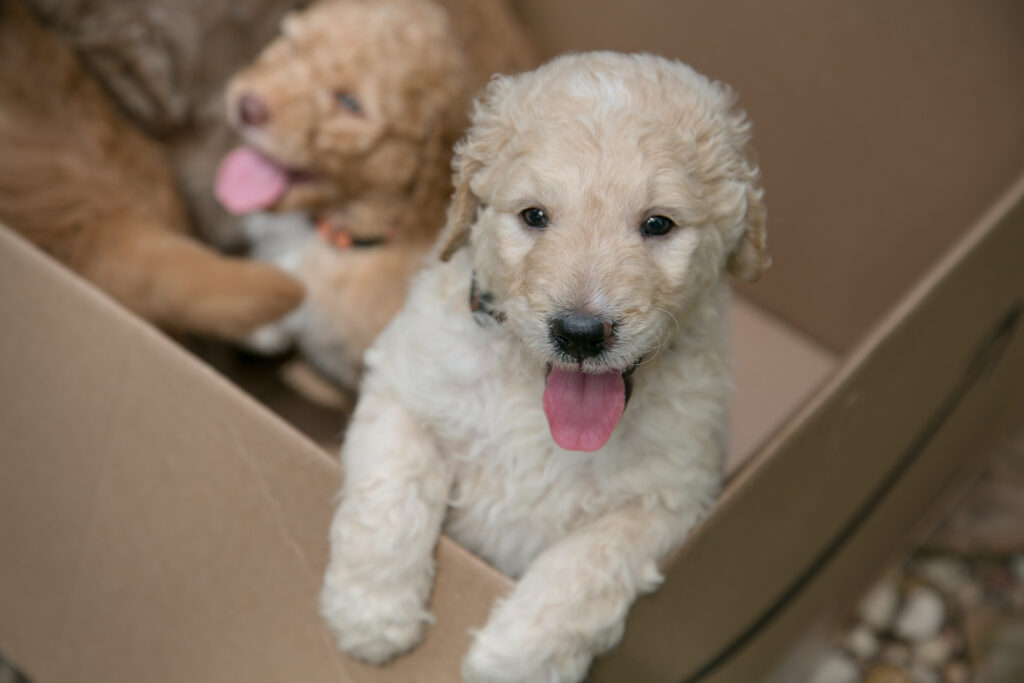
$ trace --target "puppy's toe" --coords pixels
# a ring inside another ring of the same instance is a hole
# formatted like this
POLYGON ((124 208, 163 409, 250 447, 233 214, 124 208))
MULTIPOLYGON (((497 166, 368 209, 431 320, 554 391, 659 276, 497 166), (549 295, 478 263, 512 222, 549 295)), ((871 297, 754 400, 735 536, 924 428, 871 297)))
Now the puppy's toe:
POLYGON ((248 350, 258 354, 270 356, 285 352, 292 346, 293 340, 290 332, 283 324, 269 324, 257 328, 241 341, 241 345, 248 350))
POLYGON ((411 622, 392 622, 376 624, 355 630, 335 631, 338 648, 355 658, 373 664, 382 665, 391 659, 412 649, 421 642, 424 636, 425 626, 420 620, 411 622))
POLYGON ((348 591, 332 591, 325 587, 320 600, 321 613, 334 635, 338 648, 353 657, 374 664, 382 664, 396 656, 411 650, 423 640, 426 624, 433 619, 424 609, 401 601, 394 601, 383 596, 379 599, 371 599, 369 593, 360 590, 348 591))
POLYGON ((530 647, 512 640, 503 642, 483 640, 478 637, 463 661, 461 671, 464 683, 576 683, 583 680, 589 667, 591 656, 589 652, 577 651, 566 651, 552 657, 550 652, 532 652, 530 647))

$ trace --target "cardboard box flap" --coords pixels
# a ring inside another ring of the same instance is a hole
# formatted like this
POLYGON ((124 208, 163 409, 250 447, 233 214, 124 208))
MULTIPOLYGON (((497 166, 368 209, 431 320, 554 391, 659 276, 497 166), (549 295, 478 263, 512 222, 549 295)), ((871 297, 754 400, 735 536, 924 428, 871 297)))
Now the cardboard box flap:
POLYGON ((734 296, 729 308, 731 356, 730 362, 735 388, 731 406, 730 442, 725 464, 726 478, 733 476, 774 432, 831 375, 838 363, 836 356, 805 335, 766 313, 740 296, 734 296))
MULTIPOLYGON (((957 415, 965 396, 987 396, 987 408, 971 415, 976 433, 991 437, 1000 411, 995 408, 1024 392, 1022 384, 988 381, 1007 361, 1008 341, 1024 332, 1024 276, 1019 257, 1024 251, 1024 180, 1022 176, 995 206, 885 319, 816 395, 728 486, 708 520, 700 526, 670 562, 665 583, 656 596, 643 598, 633 607, 622 645, 611 656, 596 663, 592 681, 622 681, 629 675, 652 681, 730 681, 723 669, 766 628, 828 563, 914 464, 929 470, 931 492, 951 480, 968 454, 917 463, 943 425, 957 415)), ((903 528, 887 530, 890 544, 907 535, 914 516, 902 515, 903 528)), ((911 509, 922 510, 930 500, 918 498, 911 509)))
POLYGON ((0 339, 0 433, 4 434, 0 482, 0 615, 0 649, 37 683, 65 681, 332 681, 436 681, 436 671, 448 671, 454 681, 471 626, 483 623, 492 600, 507 588, 507 579, 444 539, 432 607, 443 615, 420 650, 381 671, 339 656, 315 609, 327 550, 327 529, 340 479, 339 467, 314 445, 144 323, 7 230, 0 227, 0 321, 7 332, 0 339))

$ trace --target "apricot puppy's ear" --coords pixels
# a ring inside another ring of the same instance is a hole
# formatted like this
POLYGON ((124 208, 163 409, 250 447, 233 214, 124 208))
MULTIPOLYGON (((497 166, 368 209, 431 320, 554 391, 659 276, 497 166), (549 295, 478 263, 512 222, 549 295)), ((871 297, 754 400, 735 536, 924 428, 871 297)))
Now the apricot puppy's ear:
POLYGON ((747 204, 744 233, 728 258, 727 265, 729 272, 739 279, 750 282, 758 280, 772 263, 766 249, 766 211, 763 199, 763 190, 751 183, 747 185, 746 198, 747 204))
POLYGON ((481 165, 470 160, 457 158, 455 162, 456 170, 453 195, 448 210, 446 224, 438 240, 441 261, 448 261, 456 251, 468 243, 471 229, 478 210, 478 201, 470 187, 470 180, 481 165))

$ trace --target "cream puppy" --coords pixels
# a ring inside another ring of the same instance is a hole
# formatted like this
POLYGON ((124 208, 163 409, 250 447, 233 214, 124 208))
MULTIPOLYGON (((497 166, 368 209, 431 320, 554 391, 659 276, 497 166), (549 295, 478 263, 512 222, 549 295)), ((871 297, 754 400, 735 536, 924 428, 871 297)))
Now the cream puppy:
POLYGON ((425 608, 433 579, 433 550, 441 530, 518 581, 513 593, 496 605, 462 663, 466 681, 578 681, 594 657, 619 641, 631 602, 660 583, 658 562, 701 518, 719 492, 730 382, 726 365, 725 270, 752 281, 766 268, 764 210, 756 170, 744 155, 750 127, 728 90, 682 64, 653 56, 592 53, 561 57, 528 74, 494 79, 478 100, 470 130, 455 152, 455 193, 436 259, 414 279, 406 305, 369 350, 363 390, 342 451, 345 480, 330 535, 331 551, 320 608, 346 653, 380 663, 418 644, 431 617, 425 608))

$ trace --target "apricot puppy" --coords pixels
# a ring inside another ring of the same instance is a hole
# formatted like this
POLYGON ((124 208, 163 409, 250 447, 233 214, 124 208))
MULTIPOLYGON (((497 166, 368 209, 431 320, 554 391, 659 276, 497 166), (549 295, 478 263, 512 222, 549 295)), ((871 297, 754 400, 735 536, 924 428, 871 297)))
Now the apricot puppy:
POLYGON ((237 341, 296 307, 304 297, 301 283, 268 264, 224 256, 189 237, 186 209, 179 196, 163 149, 130 124, 62 42, 41 28, 19 1, 0 2, 0 154, 0 221, 105 291, 135 313, 170 331, 197 333, 237 341))
POLYGON ((294 274, 307 288, 305 304, 290 317, 261 330, 252 341, 257 350, 274 353, 293 344, 325 375, 352 391, 358 386, 364 351, 402 304, 411 275, 417 270, 442 226, 451 189, 451 149, 466 127, 471 99, 495 71, 515 71, 533 65, 527 41, 505 0, 325 0, 284 18, 282 32, 254 62, 232 79, 226 92, 227 116, 246 143, 225 157, 215 187, 221 202, 234 213, 251 213, 245 224, 255 257, 269 261, 294 274))

